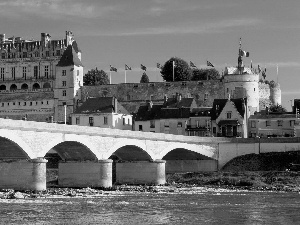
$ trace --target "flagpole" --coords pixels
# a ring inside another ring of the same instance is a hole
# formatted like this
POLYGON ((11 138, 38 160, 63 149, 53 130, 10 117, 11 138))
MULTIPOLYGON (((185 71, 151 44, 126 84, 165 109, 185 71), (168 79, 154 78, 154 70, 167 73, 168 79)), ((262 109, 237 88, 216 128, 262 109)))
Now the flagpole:
POLYGON ((125 70, 125 85, 126 83, 126 68, 125 70))
POLYGON ((279 81, 278 70, 278 63, 277 66, 277 83, 279 82, 278 79, 279 81))
POLYGON ((175 81, 174 78, 175 77, 174 74, 175 61, 173 61, 173 83, 175 81))
POLYGON ((110 80, 109 78, 110 81, 110 85, 111 83, 111 69, 109 75, 110 73, 110 80))

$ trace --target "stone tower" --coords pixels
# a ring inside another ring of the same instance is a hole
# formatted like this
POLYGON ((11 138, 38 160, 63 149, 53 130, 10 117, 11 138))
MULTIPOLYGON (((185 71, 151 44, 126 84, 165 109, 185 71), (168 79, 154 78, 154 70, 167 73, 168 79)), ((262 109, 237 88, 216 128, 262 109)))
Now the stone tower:
POLYGON ((259 111, 259 89, 258 85, 259 79, 259 74, 255 74, 252 69, 244 66, 243 61, 243 56, 249 57, 249 52, 242 51, 241 44, 240 40, 240 44, 238 56, 238 67, 226 67, 225 69, 224 76, 225 96, 231 96, 231 98, 247 98, 247 105, 251 115, 256 111, 259 111))
POLYGON ((53 88, 54 94, 55 105, 54 114, 54 119, 57 121, 64 121, 66 116, 67 121, 69 120, 69 116, 73 111, 76 101, 75 99, 79 97, 80 91, 80 87, 83 86, 83 66, 80 59, 81 57, 81 52, 76 43, 71 32, 67 31, 66 34, 66 41, 67 47, 62 56, 56 67, 56 76, 54 90, 53 88))

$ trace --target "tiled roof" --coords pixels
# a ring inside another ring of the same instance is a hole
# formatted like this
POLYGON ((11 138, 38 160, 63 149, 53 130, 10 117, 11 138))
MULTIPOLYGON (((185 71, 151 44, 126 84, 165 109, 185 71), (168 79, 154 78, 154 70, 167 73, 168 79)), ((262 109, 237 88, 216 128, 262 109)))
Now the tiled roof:
POLYGON ((192 117, 205 117, 209 116, 209 117, 211 116, 211 112, 212 108, 203 107, 201 108, 193 108, 190 115, 192 117))
POLYGON ((144 121, 158 119, 179 118, 189 118, 191 109, 196 106, 195 100, 192 98, 183 98, 179 101, 175 98, 169 98, 167 101, 161 104, 153 104, 151 108, 149 106, 149 102, 145 105, 140 106, 136 114, 135 119, 137 121, 144 121))
MULTIPOLYGON (((228 100, 229 99, 215 99, 213 103, 213 107, 211 113, 211 118, 212 120, 216 120, 222 111, 228 100)), ((243 118, 245 112, 244 101, 246 104, 246 99, 241 98, 239 99, 230 99, 230 100, 235 106, 237 110, 243 118)))
POLYGON ((2 94, 0 94, 0 102, 4 102, 23 101, 35 101, 50 100, 54 99, 54 92, 52 91, 50 92, 42 92, 24 93, 14 93, 6 94, 8 93, 2 94))
MULTIPOLYGON (((96 98, 89 98, 79 107, 75 110, 74 114, 83 114, 102 113, 113 113, 114 111, 114 97, 100 97, 96 98)), ((117 101, 117 113, 122 114, 129 114, 127 110, 117 101)))
POLYGON ((138 121, 144 121, 158 119, 160 118, 160 113, 162 106, 163 105, 151 105, 153 106, 149 109, 148 102, 147 105, 141 105, 138 110, 135 116, 135 120, 138 121))
POLYGON ((59 62, 58 62, 57 66, 63 67, 75 65, 78 66, 83 66, 80 60, 77 55, 76 51, 75 51, 73 46, 71 45, 69 45, 66 49, 61 57, 59 62))

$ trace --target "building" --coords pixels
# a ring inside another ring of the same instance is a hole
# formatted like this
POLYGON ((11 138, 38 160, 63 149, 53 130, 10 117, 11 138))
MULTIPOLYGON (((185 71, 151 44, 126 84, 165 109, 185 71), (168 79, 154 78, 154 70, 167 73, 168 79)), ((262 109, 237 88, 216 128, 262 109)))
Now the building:
POLYGON ((151 132, 172 134, 179 135, 186 135, 186 126, 188 123, 192 109, 197 108, 196 101, 192 98, 184 98, 178 94, 173 97, 169 99, 166 95, 162 104, 154 105, 152 101, 150 101, 146 104, 139 107, 138 111, 135 116, 134 120, 134 130, 138 131, 151 132))
POLYGON ((186 135, 191 136, 201 136, 203 137, 212 135, 211 122, 211 112, 212 108, 208 107, 204 107, 200 108, 194 108, 191 110, 189 119, 186 125, 186 135))
POLYGON ((248 128, 247 124, 248 118, 250 114, 249 109, 247 106, 247 100, 242 98, 240 99, 233 99, 227 98, 229 99, 215 99, 213 105, 211 113, 212 127, 212 135, 220 137, 240 137, 247 138, 248 136, 247 128, 248 128))
POLYGON ((81 50, 79 49, 72 32, 67 31, 64 39, 58 40, 52 40, 50 35, 42 32, 40 41, 34 40, 24 40, 19 37, 6 38, 4 34, 0 34, 0 50, 1 54, 0 63, 0 117, 4 118, 19 119, 26 117, 28 120, 45 121, 49 120, 60 121, 64 121, 64 105, 66 105, 68 115, 73 111, 76 97, 80 97, 79 92, 80 88, 83 84, 83 67, 81 61, 81 50))
POLYGON ((255 115, 251 115, 249 118, 249 137, 291 137, 295 136, 295 130, 299 123, 299 119, 298 117, 297 119, 295 114, 282 113, 260 112, 262 113, 256 113, 255 115))
POLYGON ((116 98, 112 97, 101 97, 97 98, 91 98, 87 99, 84 103, 77 108, 74 113, 71 113, 71 125, 88 126, 93 126, 97 127, 117 129, 126 130, 132 130, 132 117, 124 107, 118 102, 116 98))

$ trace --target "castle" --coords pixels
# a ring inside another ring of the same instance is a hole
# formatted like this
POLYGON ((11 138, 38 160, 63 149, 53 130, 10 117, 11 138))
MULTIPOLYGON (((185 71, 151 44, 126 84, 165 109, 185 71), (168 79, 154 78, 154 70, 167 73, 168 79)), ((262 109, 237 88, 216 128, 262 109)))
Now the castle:
POLYGON ((1 53, 0 66, 0 118, 23 119, 45 122, 50 121, 61 122, 71 114, 78 105, 90 97, 115 97, 132 113, 136 112, 138 104, 147 100, 158 101, 163 100, 165 95, 172 96, 178 93, 186 97, 193 97, 196 101, 197 105, 201 107, 212 107, 214 99, 239 98, 247 98, 249 110, 251 114, 273 104, 281 104, 281 92, 279 84, 272 86, 259 81, 259 75, 250 68, 245 67, 239 53, 238 67, 226 67, 223 78, 219 80, 164 82, 134 83, 92 86, 83 86, 83 66, 81 62, 81 52, 71 31, 66 31, 66 37, 61 40, 51 40, 50 34, 42 33, 40 41, 32 40, 24 40, 19 37, 6 38, 4 34, 0 35, 0 49, 1 53))

